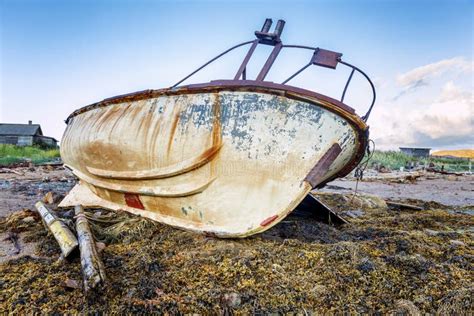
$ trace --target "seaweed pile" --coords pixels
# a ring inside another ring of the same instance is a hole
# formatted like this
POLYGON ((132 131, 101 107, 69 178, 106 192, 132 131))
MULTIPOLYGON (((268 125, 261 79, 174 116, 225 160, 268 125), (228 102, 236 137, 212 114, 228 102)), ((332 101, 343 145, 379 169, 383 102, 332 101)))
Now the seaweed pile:
MULTIPOLYGON (((37 243, 37 255, 18 258, 0 265, 0 311, 17 313, 136 312, 199 313, 299 313, 348 312, 352 313, 389 312, 415 314, 427 312, 438 312, 442 314, 466 314, 474 310, 473 261, 473 216, 465 213, 454 213, 438 204, 420 211, 387 208, 380 200, 368 197, 357 197, 356 201, 339 194, 325 194, 320 197, 329 205, 336 207, 350 219, 351 224, 336 227, 308 218, 302 219, 297 216, 289 216, 281 223, 264 233, 247 239, 231 240, 217 239, 179 230, 125 213, 114 213, 101 210, 88 210, 87 215, 92 225, 96 238, 107 245, 101 254, 107 271, 108 283, 101 291, 85 295, 80 287, 81 272, 79 258, 74 258, 69 262, 59 258, 60 251, 53 237, 46 231, 38 217, 33 221, 23 221, 32 212, 18 212, 0 221, 0 232, 14 231, 37 243)), ((67 221, 72 219, 72 212, 59 210, 57 214, 67 221)))

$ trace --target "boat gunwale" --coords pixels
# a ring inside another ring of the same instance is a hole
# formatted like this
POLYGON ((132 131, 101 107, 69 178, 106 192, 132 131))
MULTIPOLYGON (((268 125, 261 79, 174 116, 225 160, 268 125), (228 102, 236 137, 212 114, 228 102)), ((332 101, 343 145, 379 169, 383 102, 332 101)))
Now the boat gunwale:
POLYGON ((206 83, 188 85, 175 88, 153 89, 144 90, 131 93, 114 96, 103 100, 80 108, 71 113, 65 122, 68 124, 72 118, 88 111, 110 105, 128 102, 138 101, 161 96, 169 96, 187 94, 193 94, 226 91, 242 91, 264 93, 286 97, 314 104, 322 107, 330 111, 339 115, 348 121, 355 129, 360 146, 357 146, 357 152, 353 155, 348 163, 337 173, 316 186, 321 187, 336 178, 345 176, 351 172, 359 163, 362 159, 364 155, 368 140, 368 126, 356 112, 353 108, 333 98, 308 90, 292 86, 265 81, 243 80, 217 80, 206 83))
POLYGON ((207 83, 193 84, 174 88, 152 89, 143 90, 111 97, 80 108, 71 113, 64 122, 68 123, 71 118, 85 112, 100 107, 124 102, 137 101, 162 96, 188 94, 193 94, 215 90, 225 90, 226 88, 237 89, 243 88, 256 89, 263 89, 257 92, 273 92, 270 90, 279 90, 282 92, 296 93, 305 96, 328 102, 345 111, 352 115, 357 115, 354 109, 346 104, 333 98, 324 95, 313 91, 293 86, 280 84, 266 81, 244 80, 215 80, 207 83))

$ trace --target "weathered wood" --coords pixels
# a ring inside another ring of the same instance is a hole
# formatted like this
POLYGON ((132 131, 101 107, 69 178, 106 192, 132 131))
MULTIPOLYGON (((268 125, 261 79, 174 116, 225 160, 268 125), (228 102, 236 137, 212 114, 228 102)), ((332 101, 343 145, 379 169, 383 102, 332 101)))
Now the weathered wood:
POLYGON ((76 229, 78 236, 80 250, 83 279, 85 292, 95 288, 99 285, 105 283, 105 269, 97 250, 93 235, 91 231, 82 206, 79 205, 75 206, 76 224, 76 229))
POLYGON ((44 223, 48 230, 52 233, 59 245, 62 253, 67 258, 78 245, 78 241, 75 236, 71 231, 66 224, 59 219, 40 201, 35 204, 35 206, 43 220, 44 223))
POLYGON ((403 208, 415 210, 423 210, 423 208, 421 207, 409 204, 399 203, 390 201, 386 201, 386 204, 389 206, 401 208, 403 208))
POLYGON ((434 168, 428 168, 426 169, 429 173, 430 172, 446 175, 449 175, 462 176, 462 173, 450 172, 442 170, 438 170, 434 168))

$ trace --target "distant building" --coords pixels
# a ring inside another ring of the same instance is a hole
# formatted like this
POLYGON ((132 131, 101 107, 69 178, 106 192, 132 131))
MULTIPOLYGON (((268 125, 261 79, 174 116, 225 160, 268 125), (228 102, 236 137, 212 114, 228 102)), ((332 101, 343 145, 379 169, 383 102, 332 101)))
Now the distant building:
POLYGON ((32 121, 29 121, 28 124, 16 124, 0 123, 0 144, 10 144, 20 146, 31 146, 36 145, 53 147, 57 147, 57 142, 58 142, 55 138, 46 136, 43 135, 41 128, 39 124, 32 124, 32 121))
POLYGON ((427 158, 430 156, 430 152, 431 148, 425 148, 405 147, 400 147, 400 151, 403 153, 414 157, 427 158))

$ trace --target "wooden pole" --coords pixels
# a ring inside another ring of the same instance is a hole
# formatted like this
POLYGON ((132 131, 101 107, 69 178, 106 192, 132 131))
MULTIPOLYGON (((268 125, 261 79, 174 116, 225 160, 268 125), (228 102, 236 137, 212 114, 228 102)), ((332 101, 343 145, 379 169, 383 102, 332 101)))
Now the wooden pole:
POLYGON ((79 245, 81 255, 82 275, 83 273, 84 288, 86 292, 97 287, 99 285, 105 283, 105 269, 97 251, 95 242, 82 206, 80 205, 75 206, 76 224, 76 230, 78 235, 79 245))
POLYGON ((386 201, 386 203, 389 207, 390 206, 401 208, 405 208, 415 210, 423 210, 423 208, 415 205, 401 203, 389 201, 386 201))
POLYGON ((62 253, 65 257, 69 256, 72 252, 78 245, 78 241, 75 236, 68 227, 65 223, 58 219, 49 209, 40 201, 35 204, 35 206, 43 220, 44 223, 48 230, 52 233, 59 245, 62 253))

